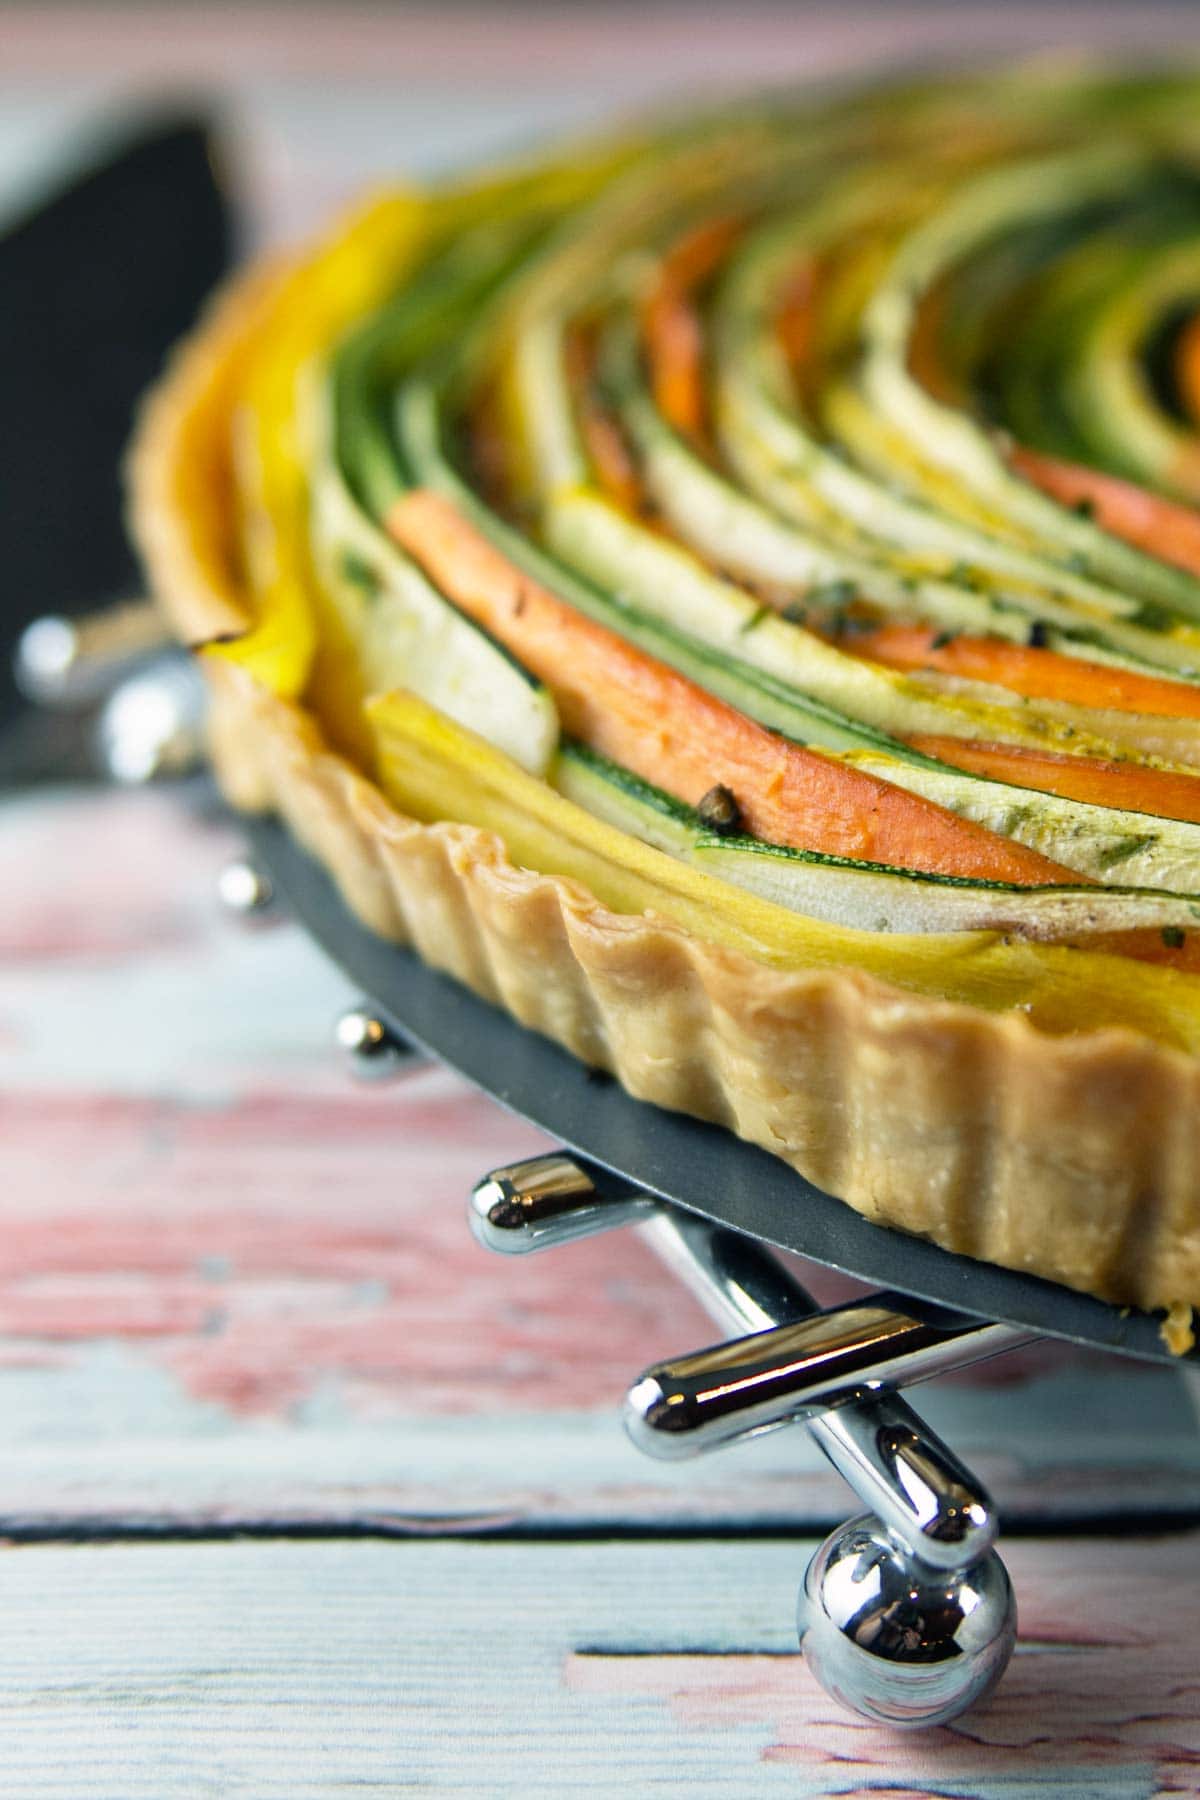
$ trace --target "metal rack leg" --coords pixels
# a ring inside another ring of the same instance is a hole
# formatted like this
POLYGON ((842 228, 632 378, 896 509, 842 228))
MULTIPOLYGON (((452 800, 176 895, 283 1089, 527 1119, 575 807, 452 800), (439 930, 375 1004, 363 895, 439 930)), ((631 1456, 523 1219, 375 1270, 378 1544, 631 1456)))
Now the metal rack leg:
POLYGON ((644 1374, 627 1395, 626 1424, 635 1443, 649 1454, 678 1459, 799 1421, 871 1511, 836 1531, 812 1559, 799 1598, 799 1632, 809 1664, 829 1692, 862 1715, 896 1725, 927 1726, 955 1717, 991 1689, 1007 1665, 1015 1637, 1015 1604, 1006 1572, 993 1548, 997 1525, 994 1507, 976 1479, 895 1392, 897 1386, 1010 1348, 1030 1334, 928 1308, 888 1293, 824 1313, 772 1254, 756 1242, 600 1178, 564 1153, 497 1170, 477 1185, 471 1200, 471 1224, 481 1242, 494 1249, 523 1253, 633 1223, 722 1324, 751 1334, 658 1366, 644 1374))

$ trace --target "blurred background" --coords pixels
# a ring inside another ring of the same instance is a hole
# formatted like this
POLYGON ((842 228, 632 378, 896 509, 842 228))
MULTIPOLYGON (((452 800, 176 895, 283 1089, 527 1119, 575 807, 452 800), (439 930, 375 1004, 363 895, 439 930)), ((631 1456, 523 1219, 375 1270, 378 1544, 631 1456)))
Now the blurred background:
MULTIPOLYGON (((87 617, 138 591, 140 575, 121 525, 120 461, 138 399, 231 261, 318 230, 343 203, 380 180, 423 177, 513 156, 549 138, 653 106, 760 87, 804 84, 868 70, 881 74, 1018 54, 1067 56, 1099 50, 1133 60, 1200 52, 1200 9, 1193 3, 894 3, 696 5, 667 1, 518 5, 446 0, 439 4, 8 4, 0 0, 0 383, 7 419, 0 441, 0 540, 6 571, 0 598, 0 730, 17 718, 25 741, 0 745, 0 786, 88 772, 96 757, 79 730, 33 718, 22 702, 53 697, 61 655, 77 656, 56 625, 35 644, 48 661, 51 686, 13 678, 25 628, 47 616, 87 617), (65 498, 87 493, 84 509, 65 498)), ((120 621, 116 649, 137 648, 146 616, 120 621)), ((139 745, 125 774, 137 779, 160 755, 139 745)))
MULTIPOLYGON (((1069 56, 1098 49, 1135 59, 1200 51, 1200 8, 1192 3, 968 0, 938 4, 691 4, 666 1, 517 5, 450 0, 425 5, 283 4, 8 4, 0 0, 0 380, 9 422, 0 439, 0 540, 7 570, 0 616, 0 726, 20 703, 10 664, 21 630, 46 612, 80 614, 137 589, 138 570, 121 532, 118 466, 137 399, 230 261, 317 230, 347 200, 375 181, 432 175, 513 155, 550 137, 657 104, 768 85, 806 84, 865 69, 883 73, 1020 53, 1069 56), (108 163, 107 187, 48 215, 44 204, 108 163), (185 121, 192 140, 161 153, 163 122, 185 121), (92 505, 63 511, 62 496, 88 491, 92 505), (119 159, 140 139, 132 177, 119 159)), ((0 766, 49 772, 42 743, 0 766)))
POLYGON ((1135 55, 1200 46, 1200 11, 1192 0, 1171 4, 947 0, 942 4, 677 4, 480 4, 357 6, 352 4, 6 5, 0 0, 0 205, 13 206, 99 118, 130 113, 169 94, 203 99, 219 111, 235 169, 245 235, 252 242, 291 237, 312 225, 366 180, 403 171, 420 175, 518 148, 531 140, 663 97, 771 82, 808 81, 859 66, 896 67, 1023 49, 1114 47, 1135 55))

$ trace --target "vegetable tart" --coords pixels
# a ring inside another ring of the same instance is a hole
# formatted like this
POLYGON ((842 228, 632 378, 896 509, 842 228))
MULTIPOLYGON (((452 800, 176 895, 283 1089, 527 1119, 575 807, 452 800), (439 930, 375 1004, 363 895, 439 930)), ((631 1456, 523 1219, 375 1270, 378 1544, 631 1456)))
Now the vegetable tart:
POLYGON ((156 595, 210 680, 212 761, 235 806, 278 811, 365 921, 654 1102, 723 1123, 877 1222, 1125 1304, 1167 1309, 1169 1341, 1184 1349, 1200 1291, 1200 77, 1037 65, 819 94, 780 94, 642 124, 476 181, 377 193, 308 251, 255 264, 222 295, 147 402, 131 457, 132 518, 156 595))

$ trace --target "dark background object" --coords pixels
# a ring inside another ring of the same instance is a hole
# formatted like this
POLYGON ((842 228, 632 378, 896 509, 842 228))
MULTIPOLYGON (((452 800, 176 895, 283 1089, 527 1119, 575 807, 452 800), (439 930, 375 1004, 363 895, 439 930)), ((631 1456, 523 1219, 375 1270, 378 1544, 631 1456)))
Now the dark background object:
POLYGON ((78 614, 137 593, 141 577, 123 526, 121 465, 138 401, 230 262, 235 248, 232 213, 216 177, 211 126, 195 116, 171 115, 150 121, 93 151, 90 168, 0 232, 0 614, 0 725, 12 716, 19 702, 12 674, 12 646, 26 624, 45 613, 78 614))

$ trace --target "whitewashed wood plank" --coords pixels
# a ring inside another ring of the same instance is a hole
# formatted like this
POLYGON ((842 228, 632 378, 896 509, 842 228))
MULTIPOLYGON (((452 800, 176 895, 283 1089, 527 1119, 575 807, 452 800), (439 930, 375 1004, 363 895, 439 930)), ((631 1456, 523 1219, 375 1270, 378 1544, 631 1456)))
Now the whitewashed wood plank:
MULTIPOLYGON (((346 1419, 334 1397, 314 1403, 307 1418, 282 1424, 224 1419, 216 1409, 188 1406, 163 1378, 133 1356, 95 1345, 68 1376, 0 1374, 0 1534, 107 1528, 370 1526, 381 1530, 634 1529, 799 1529, 853 1512, 854 1500, 802 1431, 776 1434, 691 1464, 657 1464, 636 1454, 620 1430, 617 1407, 530 1413, 503 1411, 445 1418, 394 1412, 373 1424, 346 1419)), ((1011 1525, 1163 1516, 1200 1517, 1200 1442, 1174 1382, 1109 1382, 1062 1374, 1010 1391, 926 1387, 919 1409, 987 1483, 1011 1525)))
POLYGON ((996 1699, 955 1726, 915 1739, 864 1726, 827 1701, 794 1653, 793 1596, 809 1547, 792 1542, 527 1545, 316 1543, 63 1548, 11 1551, 0 1564, 9 1653, 0 1663, 0 1757, 5 1791, 26 1800, 318 1800, 352 1793, 570 1796, 685 1795, 707 1800, 876 1794, 959 1796, 959 1800, 1148 1800, 1157 1793, 1194 1791, 1200 1744, 1195 1703, 1200 1590, 1176 1577, 1199 1548, 1195 1540, 1015 1544, 1007 1550, 1023 1606, 1022 1648, 996 1699))

